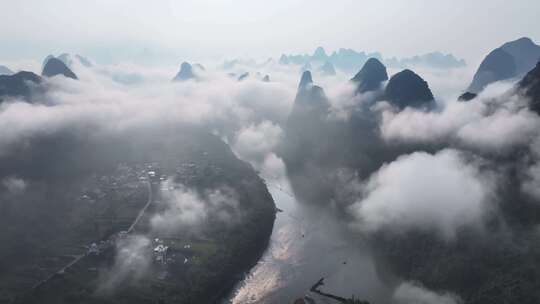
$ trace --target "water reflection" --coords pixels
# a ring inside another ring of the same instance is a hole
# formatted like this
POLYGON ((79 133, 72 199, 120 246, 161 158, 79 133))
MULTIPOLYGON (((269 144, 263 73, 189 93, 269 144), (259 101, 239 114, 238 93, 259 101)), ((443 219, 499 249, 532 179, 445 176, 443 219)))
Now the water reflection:
POLYGON ((257 303, 291 303, 297 298, 307 295, 320 303, 335 303, 309 292, 309 288, 322 277, 326 277, 324 290, 344 296, 355 295, 379 304, 388 302, 388 288, 378 278, 370 252, 358 236, 351 235, 344 225, 334 217, 314 208, 299 204, 289 194, 269 185, 269 189, 277 205, 284 212, 278 213, 268 250, 246 278, 238 286, 228 303, 234 304, 257 303))

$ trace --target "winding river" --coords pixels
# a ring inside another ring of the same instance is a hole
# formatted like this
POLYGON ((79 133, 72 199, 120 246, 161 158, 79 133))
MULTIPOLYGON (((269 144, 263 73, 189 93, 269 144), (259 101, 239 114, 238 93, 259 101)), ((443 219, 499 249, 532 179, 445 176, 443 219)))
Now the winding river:
POLYGON ((239 283, 230 297, 225 303, 235 304, 274 303, 285 304, 307 295, 319 303, 335 303, 311 293, 308 289, 322 277, 325 277, 324 291, 347 297, 354 296, 377 303, 388 303, 388 288, 378 278, 374 261, 368 248, 362 241, 351 237, 351 233, 333 217, 315 208, 299 204, 288 192, 269 184, 269 189, 276 204, 283 212, 278 213, 268 249, 258 263, 244 279, 239 283))

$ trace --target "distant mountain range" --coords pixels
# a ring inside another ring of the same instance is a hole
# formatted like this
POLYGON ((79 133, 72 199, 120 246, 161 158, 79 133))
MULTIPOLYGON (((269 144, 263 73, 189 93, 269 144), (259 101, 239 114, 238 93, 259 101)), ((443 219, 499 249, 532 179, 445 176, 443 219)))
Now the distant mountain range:
POLYGON ((333 64, 329 61, 326 61, 319 69, 320 72, 324 75, 331 76, 336 75, 336 71, 333 64))
POLYGON ((312 62, 330 63, 339 69, 347 71, 355 71, 361 68, 369 58, 375 58, 382 62, 387 66, 393 68, 405 68, 419 66, 438 68, 451 68, 462 67, 466 65, 464 59, 458 59, 451 54, 444 54, 440 52, 434 52, 412 57, 399 59, 395 57, 383 60, 383 56, 378 52, 369 53, 356 51, 351 49, 340 49, 328 55, 323 47, 318 47, 312 55, 305 54, 301 55, 290 55, 282 54, 278 63, 285 64, 305 65, 312 62))
POLYGON ((394 68, 423 67, 440 68, 442 69, 447 68, 457 68, 466 66, 466 63, 464 59, 457 59, 454 55, 450 54, 444 54, 440 52, 432 52, 422 55, 418 55, 411 57, 399 59, 395 57, 390 58, 385 60, 385 64, 389 67, 394 68))
POLYGON ((382 55, 379 53, 372 53, 358 52, 351 49, 344 49, 342 48, 337 51, 334 51, 331 55, 327 55, 326 51, 322 47, 318 47, 312 55, 305 54, 301 55, 288 55, 284 54, 280 56, 279 63, 283 64, 307 65, 311 62, 328 62, 338 69, 349 71, 353 70, 357 70, 370 58, 376 58, 382 61, 382 55))

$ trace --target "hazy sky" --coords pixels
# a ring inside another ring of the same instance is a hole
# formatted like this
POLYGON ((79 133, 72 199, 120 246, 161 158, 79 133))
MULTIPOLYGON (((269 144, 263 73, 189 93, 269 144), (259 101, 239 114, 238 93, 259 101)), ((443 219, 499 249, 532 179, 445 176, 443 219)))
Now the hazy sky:
POLYGON ((490 50, 506 41, 526 35, 540 43, 540 0, 446 0, 336 0, 330 1, 310 0, 176 0, 46 0, 0 0, 1 49, 0 60, 43 57, 50 53, 68 52, 81 53, 97 61, 136 60, 143 58, 160 58, 166 61, 173 61, 243 56, 258 57, 278 56, 283 52, 312 52, 319 44, 329 51, 342 47, 381 52, 385 57, 406 56, 438 50, 452 53, 475 64, 490 50))

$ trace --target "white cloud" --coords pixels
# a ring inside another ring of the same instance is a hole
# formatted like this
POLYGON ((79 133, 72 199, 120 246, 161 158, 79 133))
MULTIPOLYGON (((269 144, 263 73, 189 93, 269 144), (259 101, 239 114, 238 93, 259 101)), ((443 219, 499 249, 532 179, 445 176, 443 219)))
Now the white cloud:
MULTIPOLYGON (((207 217, 207 214, 205 204, 199 197, 197 193, 192 190, 181 187, 170 191, 162 191, 162 195, 167 208, 163 212, 157 213, 151 218, 151 225, 154 230, 163 233, 175 232, 182 228, 190 228, 194 229, 199 227, 207 217)), ((173 186, 172 181, 166 181, 163 185, 163 187, 169 187, 173 186)))
POLYGON ((427 289, 418 284, 409 282, 402 282, 395 290, 393 296, 393 300, 395 304, 459 304, 463 302, 457 295, 448 292, 438 293, 427 289))
POLYGON ((397 232, 403 232, 414 229, 433 231, 445 239, 451 240, 459 228, 466 225, 479 225, 488 207, 485 203, 491 194, 493 185, 491 178, 481 175, 478 169, 474 164, 465 162, 457 150, 444 150, 433 155, 422 152, 417 152, 399 157, 396 161, 385 165, 377 172, 373 174, 364 186, 364 197, 351 206, 350 210, 357 220, 354 224, 364 231, 370 232, 386 229, 397 232))
POLYGON ((232 149, 237 153, 240 158, 257 163, 262 163, 268 154, 274 151, 281 139, 283 131, 280 126, 269 121, 264 121, 259 124, 254 124, 243 128, 237 132, 235 142, 232 149))
POLYGON ((275 153, 270 153, 265 157, 263 162, 260 168, 261 173, 264 178, 269 178, 275 180, 281 180, 285 179, 285 165, 282 159, 278 157, 275 153))
POLYGON ((113 292, 116 287, 127 281, 138 280, 144 277, 147 273, 151 265, 151 242, 147 237, 139 235, 129 235, 123 239, 119 239, 116 243, 116 254, 113 266, 103 274, 97 292, 100 294, 113 292))
POLYGON ((506 152, 517 146, 529 144, 532 138, 538 135, 538 131, 540 127, 540 118, 526 108, 526 100, 508 91, 511 87, 507 84, 498 84, 490 86, 487 91, 471 101, 465 102, 449 101, 440 112, 429 112, 408 108, 400 112, 396 112, 388 108, 380 108, 382 119, 380 127, 382 136, 389 142, 400 143, 433 143, 444 142, 475 150, 493 152, 491 153, 506 152))
POLYGON ((380 91, 372 92, 372 91, 359 94, 355 94, 356 85, 347 80, 343 80, 344 82, 339 84, 335 84, 326 90, 331 106, 329 115, 329 119, 332 120, 336 119, 345 121, 349 119, 352 114, 357 110, 361 109, 363 105, 370 105, 381 92, 380 91))
POLYGON ((96 136, 103 133, 120 132, 134 128, 155 127, 188 124, 204 126, 217 131, 222 135, 233 134, 243 127, 252 124, 259 124, 265 120, 269 120, 274 124, 285 121, 295 95, 290 83, 279 82, 265 83, 258 80, 250 80, 239 82, 219 72, 208 71, 203 81, 195 82, 172 83, 170 80, 174 75, 173 69, 164 71, 126 65, 78 69, 80 81, 57 77, 47 80, 50 90, 35 105, 16 101, 0 104, 0 155, 12 144, 19 142, 34 135, 54 133, 61 130, 81 128, 87 130, 91 129, 96 136), (141 82, 135 86, 122 84, 112 80, 117 74, 141 75, 141 82))
POLYGON ((180 184, 175 184, 172 180, 168 180, 162 183, 162 188, 161 195, 164 206, 163 210, 153 215, 150 221, 152 230, 158 233, 176 233, 181 230, 188 234, 196 235, 202 232, 205 224, 209 221, 216 221, 227 224, 233 224, 238 222, 241 215, 238 199, 234 190, 226 187, 208 190, 204 194, 199 194, 196 190, 188 188, 180 184))
POLYGON ((13 194, 16 194, 24 192, 27 186, 27 183, 22 179, 15 177, 11 176, 3 179, 2 178, 1 184, 5 187, 6 187, 9 192, 13 194))
POLYGON ((522 191, 532 196, 538 200, 540 200, 540 164, 538 162, 526 169, 526 173, 527 177, 522 184, 522 191))

